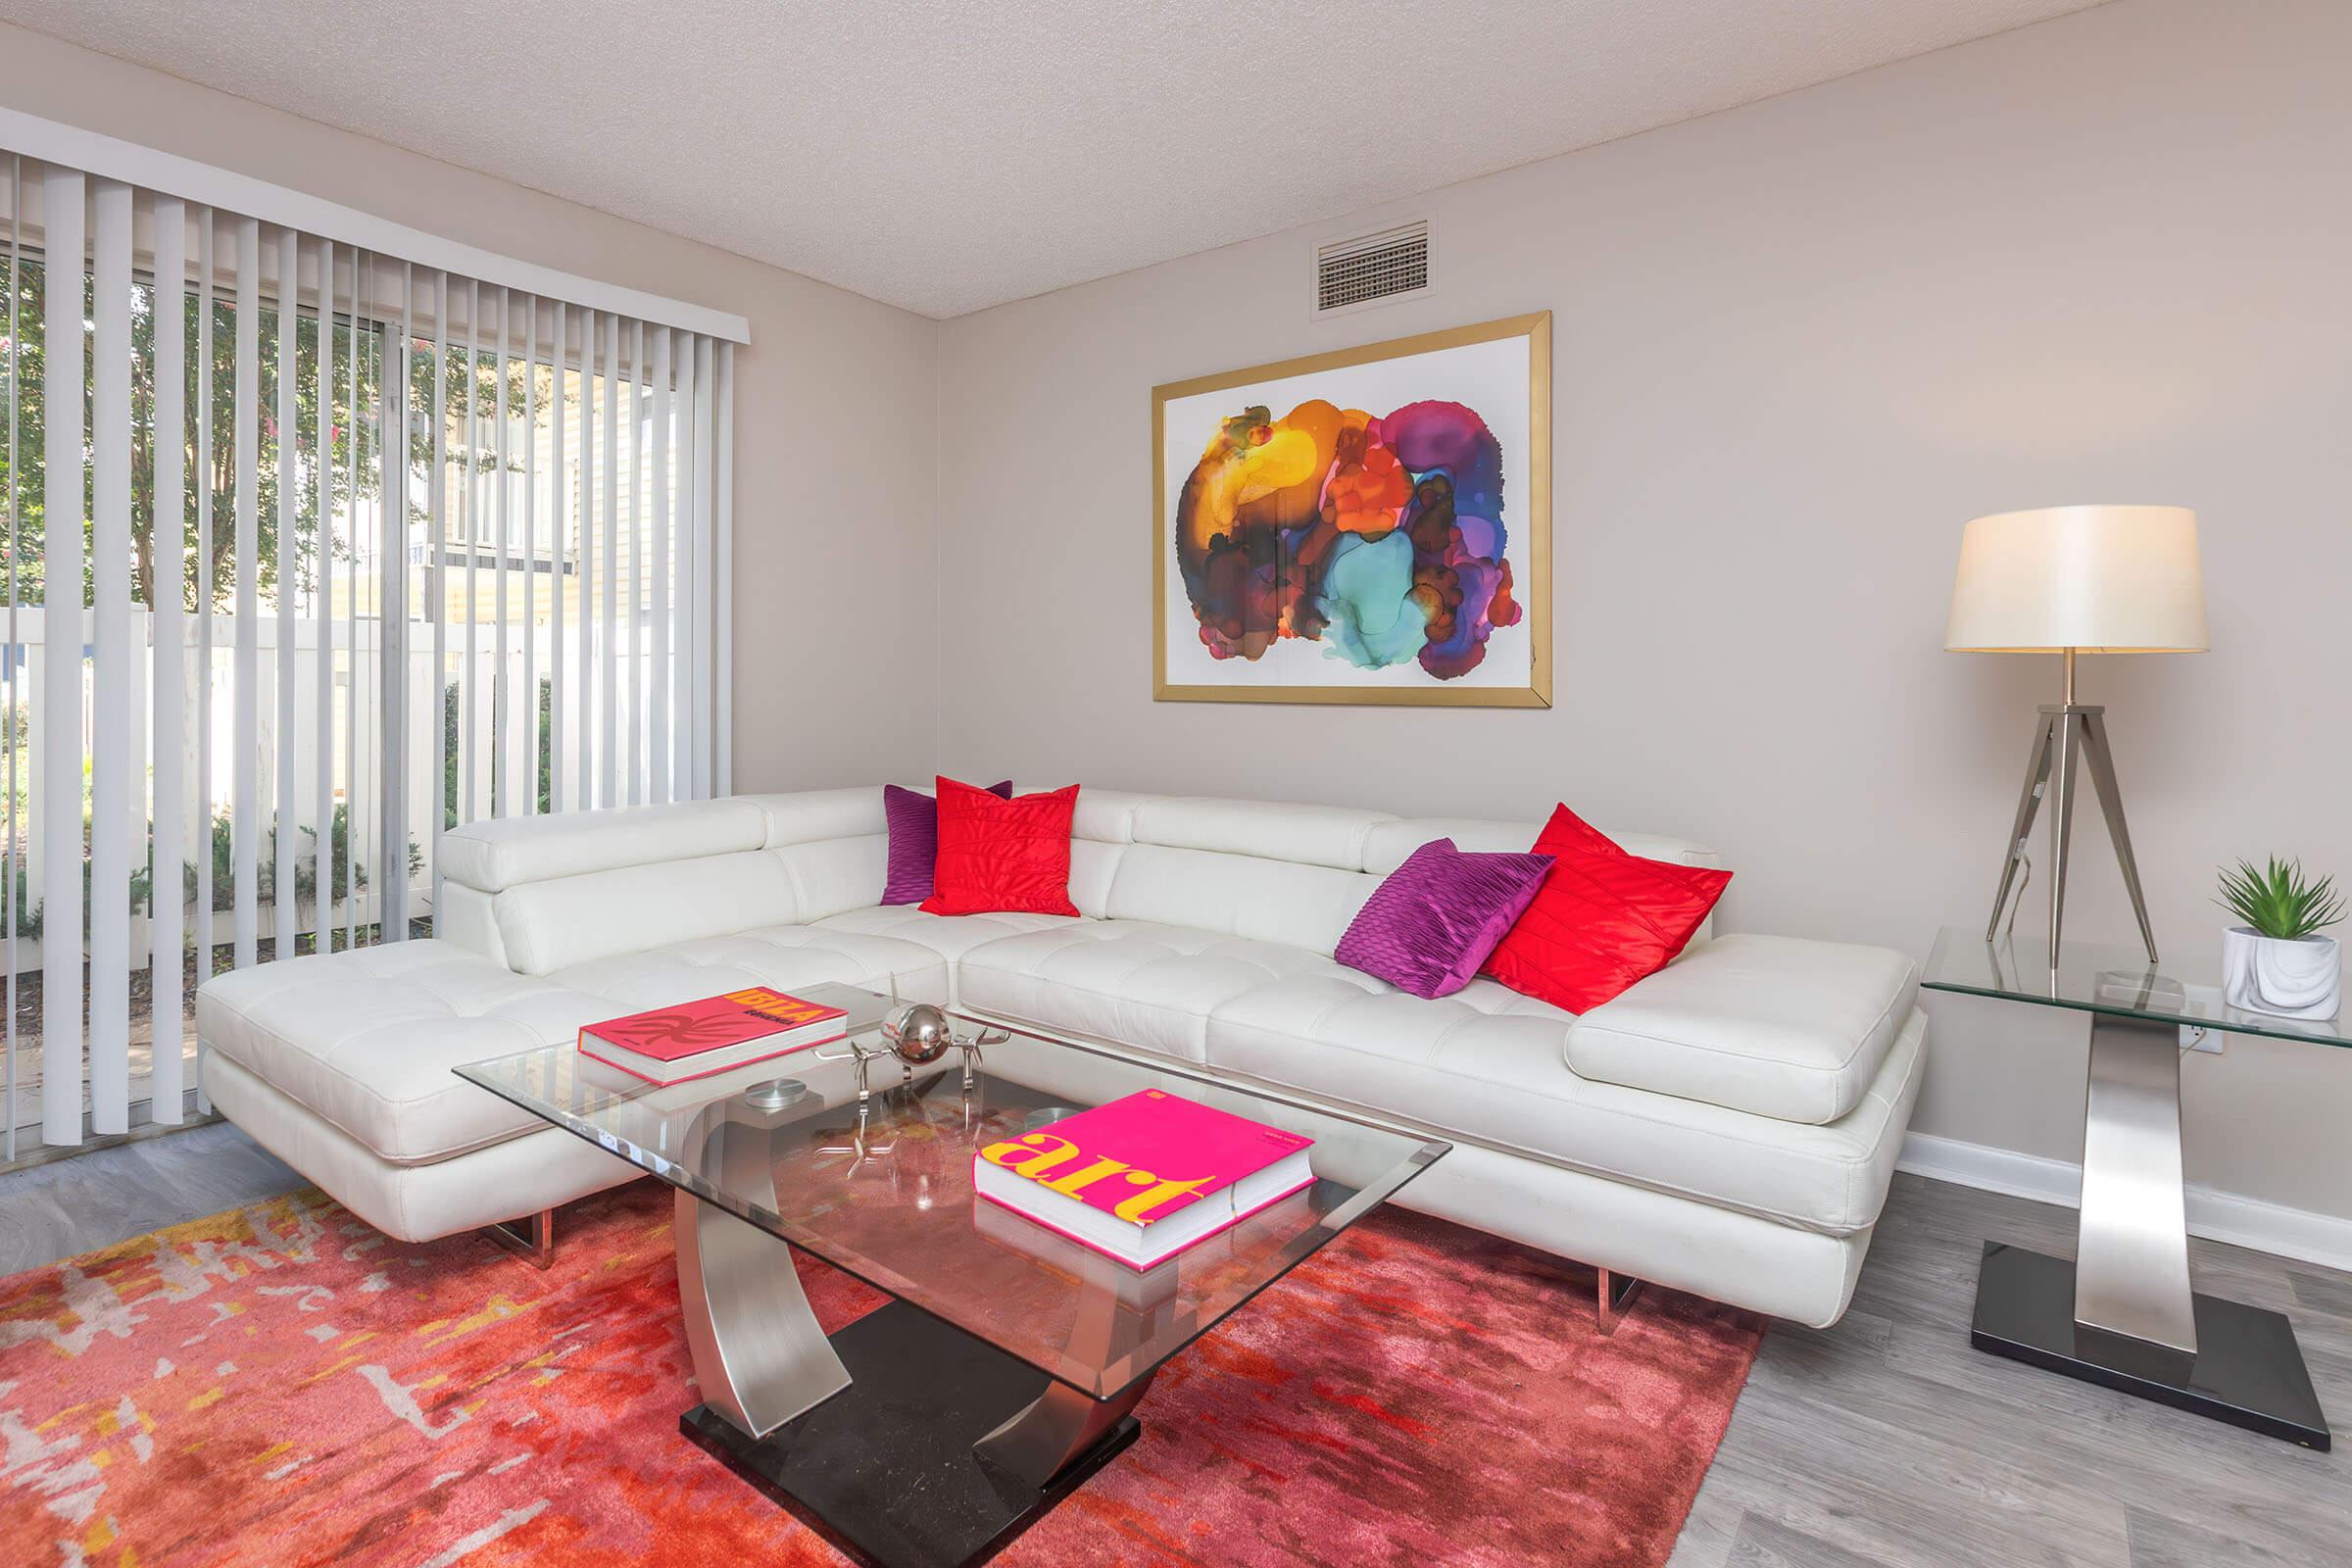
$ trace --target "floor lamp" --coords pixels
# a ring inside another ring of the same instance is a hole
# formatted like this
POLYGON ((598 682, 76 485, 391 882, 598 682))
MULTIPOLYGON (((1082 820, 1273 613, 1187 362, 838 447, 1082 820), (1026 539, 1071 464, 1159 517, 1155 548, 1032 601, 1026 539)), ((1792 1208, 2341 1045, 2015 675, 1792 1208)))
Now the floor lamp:
POLYGON ((2134 860, 2101 708, 2077 702, 2077 654, 2203 652, 2208 647, 2194 513, 2175 507, 2085 505, 2014 512, 1977 518, 1965 527, 1947 625, 1946 648, 1950 651, 2057 654, 2063 659, 2063 701, 2041 706, 2030 747, 2024 784, 2004 853, 1986 941, 1993 941, 2014 887, 2022 907, 2024 892, 2018 881, 2038 808, 2046 793, 2052 812, 2048 885, 2050 965, 2056 968, 2064 908, 2073 808, 2085 769, 2099 801, 2151 965, 2158 956, 2134 860))

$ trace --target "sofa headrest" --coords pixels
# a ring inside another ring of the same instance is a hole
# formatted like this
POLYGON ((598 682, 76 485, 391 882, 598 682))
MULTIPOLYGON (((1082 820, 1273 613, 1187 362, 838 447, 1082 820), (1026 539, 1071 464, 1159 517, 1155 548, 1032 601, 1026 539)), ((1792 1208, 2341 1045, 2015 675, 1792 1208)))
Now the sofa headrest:
POLYGON ((1387 813, 1338 807, 1187 797, 1149 798, 1135 812, 1134 842, 1179 849, 1201 850, 1356 871, 1363 869, 1366 845, 1375 831, 1396 819, 1387 813))
MULTIPOLYGON (((439 869, 448 880, 491 895, 522 884, 706 857, 880 837, 888 830, 880 786, 863 786, 479 821, 443 835, 439 869)), ((1108 846, 1152 845, 1386 876, 1425 842, 1448 836, 1464 851, 1521 851, 1533 844, 1540 824, 1474 818, 1401 818, 1386 812, 1320 805, 1153 795, 1082 787, 1072 826, 1075 838, 1108 846)), ((1634 855, 1695 865, 1721 864, 1717 853, 1689 841, 1646 834, 1611 833, 1610 837, 1634 855)), ((1020 794, 1045 788, 1023 782, 1020 794)))
MULTIPOLYGON (((1141 807, 1160 797, 1081 785, 1071 830, 1075 838, 1109 844, 1134 843, 1134 819, 1141 807)), ((1046 793, 1071 782, 1065 779, 1060 785, 1017 780, 1015 794, 1046 793)))
POLYGON ((640 865, 760 849, 765 836, 766 820, 752 800, 737 798, 480 820, 445 832, 439 847, 439 870, 447 880, 493 895, 514 885, 640 865))
MULTIPOLYGON (((1386 823, 1371 834, 1362 869, 1377 876, 1388 876, 1420 846, 1446 837, 1466 853, 1515 853, 1528 851, 1543 828, 1541 823, 1469 818, 1406 818, 1386 823)), ((1607 836, 1630 854, 1643 858, 1690 865, 1713 866, 1722 864, 1719 853, 1693 842, 1652 834, 1608 832, 1607 836)))
POLYGON ((773 849, 811 842, 884 834, 887 825, 881 785, 824 790, 737 796, 732 799, 759 807, 765 824, 763 847, 773 849))

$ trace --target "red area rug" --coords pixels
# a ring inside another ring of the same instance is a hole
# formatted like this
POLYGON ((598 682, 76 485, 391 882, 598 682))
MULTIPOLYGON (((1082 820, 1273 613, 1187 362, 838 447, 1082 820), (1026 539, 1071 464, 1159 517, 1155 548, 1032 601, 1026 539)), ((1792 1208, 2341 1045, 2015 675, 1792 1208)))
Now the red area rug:
MULTIPOLYGON (((679 1328, 667 1193, 648 1181, 561 1214, 558 1264, 542 1275, 474 1239, 399 1245, 314 1192, 186 1224, 0 1284, 0 1562, 12 1568, 252 1568, 332 1563, 362 1568, 487 1568, 514 1564, 833 1563, 834 1552, 679 1436, 689 1360, 679 1328)), ((1654 1565, 1665 1561, 1752 1362, 1762 1326, 1754 1316, 1653 1289, 1612 1339, 1594 1332, 1591 1275, 1516 1246, 1389 1207, 1269 1290, 1165 1368, 1140 1409, 1144 1438, 998 1560, 1008 1568, 1082 1565, 1654 1565)), ((881 1298, 840 1273, 804 1259, 803 1277, 828 1329, 854 1319, 881 1298)))

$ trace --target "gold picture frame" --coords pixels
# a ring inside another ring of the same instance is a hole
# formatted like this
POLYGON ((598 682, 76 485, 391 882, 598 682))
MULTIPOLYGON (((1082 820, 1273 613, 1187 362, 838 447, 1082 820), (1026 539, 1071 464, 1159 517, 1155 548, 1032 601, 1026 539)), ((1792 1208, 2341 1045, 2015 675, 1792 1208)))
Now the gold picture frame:
POLYGON ((1152 390, 1152 466, 1154 497, 1152 542, 1153 700, 1157 701, 1431 707, 1548 708, 1550 704, 1550 312, 1544 311, 1157 385, 1152 390), (1171 554, 1166 407, 1174 400, 1290 377, 1307 375, 1515 337, 1528 338, 1527 506, 1515 527, 1525 529, 1527 543, 1526 612, 1530 663, 1526 685, 1429 686, 1217 685, 1170 681, 1168 665, 1168 577, 1171 554))

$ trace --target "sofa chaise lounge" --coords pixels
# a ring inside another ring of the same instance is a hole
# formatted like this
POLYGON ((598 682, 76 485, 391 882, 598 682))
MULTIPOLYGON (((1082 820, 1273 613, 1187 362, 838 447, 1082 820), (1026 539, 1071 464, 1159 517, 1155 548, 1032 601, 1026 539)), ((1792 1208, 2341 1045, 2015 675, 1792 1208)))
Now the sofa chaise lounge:
MULTIPOLYGON (((583 1022, 752 984, 852 983, 1270 1086, 1445 1137, 1455 1150, 1400 1193, 1408 1205, 1601 1268, 1822 1327, 1847 1305, 1922 1079, 1926 1027, 1911 960, 1889 950, 1704 929, 1677 961, 1580 1017, 1482 979, 1443 1000, 1421 1000, 1333 960, 1332 952, 1366 896, 1420 844, 1446 835, 1466 850, 1525 850, 1535 824, 1396 816, 1343 808, 1080 791, 1069 888, 1081 918, 1010 913, 946 917, 881 905, 887 840, 879 786, 480 822, 443 835, 434 938, 287 959, 212 978, 196 998, 205 1085, 220 1112, 376 1228, 417 1242, 534 1214, 634 1177, 634 1168, 453 1075, 456 1065, 572 1038, 583 1022)), ((1718 863, 1711 851, 1671 839, 1618 834, 1633 854, 1694 864, 1718 863)))

